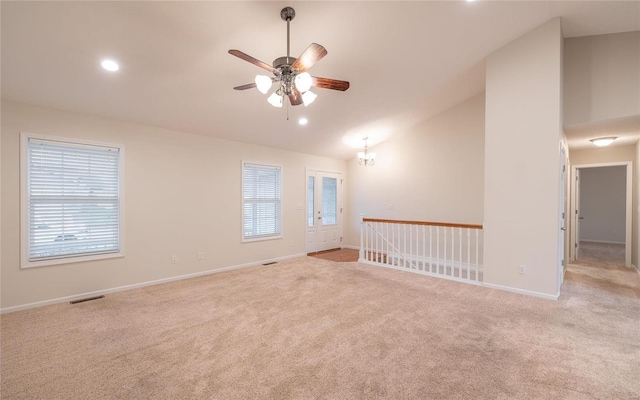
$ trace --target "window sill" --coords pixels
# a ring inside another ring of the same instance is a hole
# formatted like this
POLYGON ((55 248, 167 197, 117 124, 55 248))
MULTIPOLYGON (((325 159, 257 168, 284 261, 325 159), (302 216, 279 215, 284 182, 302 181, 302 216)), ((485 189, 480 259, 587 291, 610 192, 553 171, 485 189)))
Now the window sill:
POLYGON ((21 265, 21 269, 24 269, 40 267, 55 265, 67 264, 81 262, 88 262, 107 259, 124 257, 124 252, 119 252, 117 253, 110 253, 94 255, 80 256, 73 256, 61 258, 56 258, 48 259, 37 261, 33 261, 23 260, 21 265))
POLYGON ((258 237, 254 238, 244 238, 242 239, 242 243, 248 243, 253 242, 264 241, 273 240, 282 239, 282 235, 279 235, 275 236, 258 237))

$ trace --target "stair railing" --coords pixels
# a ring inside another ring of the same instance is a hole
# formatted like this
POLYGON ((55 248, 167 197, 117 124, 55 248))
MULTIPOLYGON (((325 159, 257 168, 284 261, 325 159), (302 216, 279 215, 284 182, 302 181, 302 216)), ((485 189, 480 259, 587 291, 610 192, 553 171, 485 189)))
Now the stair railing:
POLYGON ((454 280, 472 283, 481 283, 483 274, 482 269, 482 251, 483 225, 418 221, 363 218, 361 224, 361 237, 359 262, 388 267, 454 280))

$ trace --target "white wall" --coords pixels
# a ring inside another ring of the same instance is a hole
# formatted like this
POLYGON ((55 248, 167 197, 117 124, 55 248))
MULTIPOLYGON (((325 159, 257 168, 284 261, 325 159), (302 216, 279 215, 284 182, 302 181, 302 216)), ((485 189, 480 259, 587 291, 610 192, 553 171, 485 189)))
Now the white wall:
POLYGON ((483 220, 484 114, 484 93, 470 99, 428 120, 419 122, 406 136, 385 142, 372 149, 377 155, 376 164, 369 168, 358 164, 357 157, 348 162, 349 184, 346 191, 347 214, 345 220, 345 244, 355 246, 360 245, 360 214, 370 218, 377 218, 481 224, 483 220))
POLYGON ((565 39, 564 61, 564 112, 565 124, 580 124, 640 114, 640 31, 571 38, 565 39))
POLYGON ((611 166, 607 167, 584 168, 580 169, 580 200, 579 211, 581 219, 580 224, 580 240, 587 241, 625 244, 626 220, 626 166, 611 166))
POLYGON ((635 152, 634 154, 636 162, 635 163, 633 184, 635 185, 633 191, 633 198, 634 200, 632 209, 633 211, 633 235, 632 233, 633 251, 632 262, 636 267, 640 267, 640 263, 638 259, 638 249, 640 249, 640 209, 638 206, 638 200, 640 197, 640 166, 637 160, 640 160, 640 141, 635 146, 635 152))
POLYGON ((319 157, 134 124, 113 120, 8 102, 2 102, 1 140, 2 202, 1 307, 5 308, 160 279, 305 253, 305 216, 306 167, 345 173, 346 161, 319 157), (19 182, 19 137, 21 131, 34 133, 125 144, 125 258, 25 269, 20 269, 19 182), (241 164, 243 160, 283 165, 283 239, 241 244, 241 164), (196 253, 204 252, 204 260, 196 261, 196 253), (171 264, 171 255, 178 255, 178 264, 171 264))
POLYGON ((632 145, 630 146, 614 146, 599 148, 594 147, 593 149, 585 150, 572 150, 570 154, 570 160, 572 165, 578 165, 593 164, 618 162, 635 161, 636 157, 635 152, 636 145, 632 145))
POLYGON ((487 59, 485 153, 484 228, 484 280, 486 284, 552 297, 558 296, 558 260, 560 249, 559 203, 560 181, 560 144, 562 140, 562 36, 560 20, 554 19, 495 52, 487 59), (526 266, 526 275, 518 274, 518 265, 526 266))

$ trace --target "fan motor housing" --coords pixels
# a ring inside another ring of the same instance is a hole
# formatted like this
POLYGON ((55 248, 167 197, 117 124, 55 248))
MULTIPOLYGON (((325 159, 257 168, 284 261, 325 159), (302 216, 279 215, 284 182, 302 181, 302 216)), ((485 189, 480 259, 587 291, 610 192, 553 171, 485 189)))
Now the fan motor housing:
POLYGON ((273 61, 273 66, 274 68, 279 70, 284 74, 288 72, 291 72, 290 67, 296 60, 296 58, 294 57, 290 57, 284 56, 278 58, 273 61))

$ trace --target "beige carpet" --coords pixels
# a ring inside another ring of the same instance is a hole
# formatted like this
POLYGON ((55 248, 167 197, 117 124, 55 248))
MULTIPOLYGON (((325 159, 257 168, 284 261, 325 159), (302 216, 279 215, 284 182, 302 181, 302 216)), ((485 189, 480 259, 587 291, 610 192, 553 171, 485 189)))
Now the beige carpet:
POLYGON ((586 242, 582 241, 580 244, 580 248, 578 262, 580 265, 593 266, 598 266, 604 268, 612 268, 623 267, 625 263, 625 244, 614 244, 591 242, 586 242))
POLYGON ((1 316, 1 399, 360 399, 364 398, 425 399, 637 399, 640 394, 640 280, 636 271, 604 269, 592 266, 570 266, 560 301, 544 300, 377 267, 307 257, 109 295, 103 299, 75 305, 61 304, 1 316))

